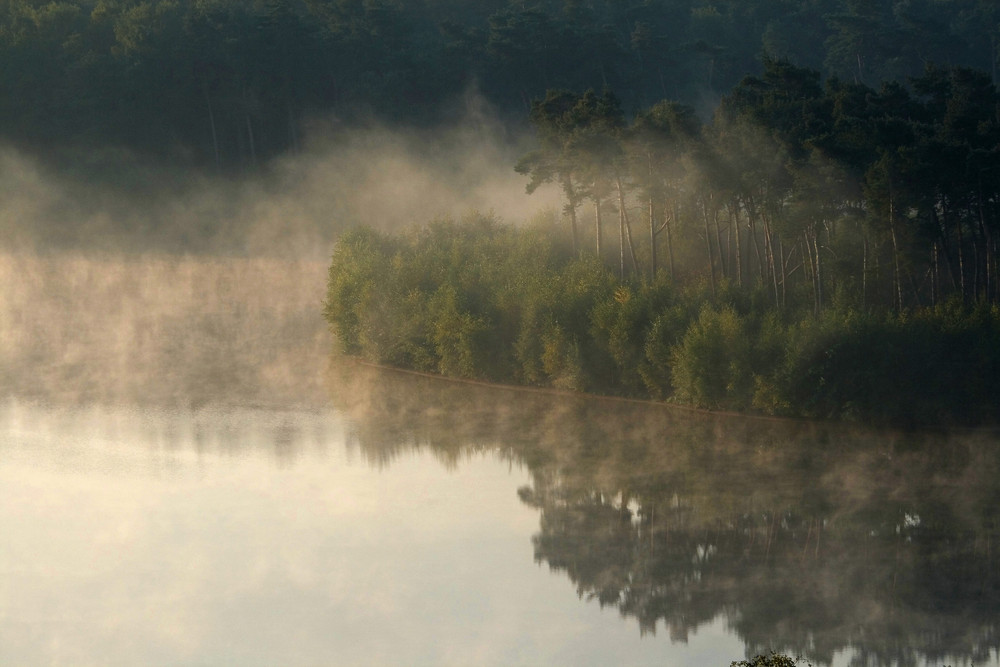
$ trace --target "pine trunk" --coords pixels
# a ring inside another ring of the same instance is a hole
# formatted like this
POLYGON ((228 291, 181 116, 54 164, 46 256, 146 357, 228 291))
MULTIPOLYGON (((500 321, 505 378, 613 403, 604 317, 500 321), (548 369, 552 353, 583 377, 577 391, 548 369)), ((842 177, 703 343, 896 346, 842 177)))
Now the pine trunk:
POLYGON ((655 281, 657 269, 656 225, 655 222, 653 197, 651 195, 648 202, 650 253, 651 260, 650 277, 651 281, 655 281))
POLYGON ((715 276, 713 254, 711 242, 711 234, 710 230, 706 203, 703 198, 702 206, 705 234, 706 247, 708 256, 712 294, 714 299, 716 296, 716 280, 715 276))
POLYGON ((602 225, 601 202, 599 198, 594 198, 595 212, 595 222, 596 244, 596 250, 598 258, 602 259, 602 225))

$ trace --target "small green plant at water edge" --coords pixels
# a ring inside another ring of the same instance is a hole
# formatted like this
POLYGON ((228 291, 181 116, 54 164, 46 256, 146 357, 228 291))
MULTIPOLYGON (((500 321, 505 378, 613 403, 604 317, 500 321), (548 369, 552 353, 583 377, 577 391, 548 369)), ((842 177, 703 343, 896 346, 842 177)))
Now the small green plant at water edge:
MULTIPOLYGON (((758 655, 748 660, 735 661, 730 663, 730 667, 798 667, 799 664, 797 660, 785 655, 773 652, 767 655, 758 655)), ((809 667, 811 667, 811 663, 804 663, 809 667)))

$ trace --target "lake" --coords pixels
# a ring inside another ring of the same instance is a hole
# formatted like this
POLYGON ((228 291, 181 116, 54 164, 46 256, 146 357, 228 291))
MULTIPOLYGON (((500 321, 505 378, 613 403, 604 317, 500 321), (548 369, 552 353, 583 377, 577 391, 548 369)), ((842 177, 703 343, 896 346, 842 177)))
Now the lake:
POLYGON ((1000 438, 990 433, 905 433, 840 426, 714 416, 640 403, 487 387, 384 370, 333 357, 321 317, 325 263, 277 258, 59 255, 0 255, 0 381, 0 664, 115 665, 720 665, 771 649, 834 665, 1000 665, 1000 438))

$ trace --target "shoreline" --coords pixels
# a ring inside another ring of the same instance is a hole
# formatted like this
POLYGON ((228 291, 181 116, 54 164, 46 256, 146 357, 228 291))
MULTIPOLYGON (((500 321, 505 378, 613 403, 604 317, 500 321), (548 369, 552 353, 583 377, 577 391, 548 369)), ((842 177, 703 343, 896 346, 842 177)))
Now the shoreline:
POLYGON ((452 376, 377 363, 355 356, 333 351, 331 359, 338 359, 370 369, 432 380, 444 383, 461 384, 496 390, 626 404, 679 412, 702 417, 748 420, 792 425, 832 427, 880 432, 928 435, 936 434, 987 435, 1000 435, 1000 426, 925 426, 906 428, 900 426, 873 424, 840 420, 828 420, 791 416, 769 415, 710 409, 658 400, 608 395, 547 387, 501 383, 452 376))

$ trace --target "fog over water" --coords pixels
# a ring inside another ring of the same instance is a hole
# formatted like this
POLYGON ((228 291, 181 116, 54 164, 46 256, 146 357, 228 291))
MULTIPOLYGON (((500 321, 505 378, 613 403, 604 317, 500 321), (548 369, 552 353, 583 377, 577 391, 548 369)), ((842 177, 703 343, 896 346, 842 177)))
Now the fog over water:
POLYGON ((559 202, 554 190, 526 195, 523 178, 511 168, 524 143, 506 135, 475 99, 469 98, 467 120, 446 133, 403 132, 374 127, 349 131, 317 121, 301 151, 269 164, 252 174, 211 175, 171 169, 120 151, 90 152, 58 167, 10 149, 0 149, 0 280, 5 287, 0 297, 0 377, 7 392, 64 400, 90 399, 193 403, 205 400, 258 401, 288 389, 303 395, 319 359, 325 358, 330 344, 321 317, 327 263, 337 236, 344 230, 362 223, 386 230, 404 229, 442 217, 460 217, 474 211, 491 212, 515 225, 559 202))
MULTIPOLYGON (((364 404, 369 385, 328 369, 331 340, 320 315, 326 263, 321 260, 253 256, 60 250, 43 252, 7 252, 0 257, 4 294, 1 310, 3 402, 0 412, 0 533, 0 662, 13 664, 131 665, 136 664, 341 665, 604 664, 610 651, 639 665, 661 661, 664 645, 639 641, 636 628, 611 610, 580 603, 571 585, 533 562, 531 540, 539 517, 515 492, 529 480, 523 464, 488 445, 457 455, 424 451, 384 457, 368 445, 371 419, 382 420, 385 403, 376 396, 369 407, 347 414, 332 400, 346 392, 364 404)), ((740 648, 715 625, 683 652, 729 658, 740 648)), ((393 447, 423 439, 396 421, 384 423, 400 438, 383 444, 393 447)))
POLYGON ((649 405, 483 387, 378 370, 331 356, 332 341, 321 316, 328 257, 338 232, 363 220, 385 230, 480 208, 515 223, 556 202, 549 192, 527 197, 511 165, 518 146, 481 117, 445 136, 423 137, 375 129, 307 143, 303 152, 247 177, 212 177, 163 171, 129 156, 90 156, 88 164, 118 164, 116 175, 71 174, 12 151, 0 153, 0 285, 0 618, 0 664, 147 665, 645 664, 720 665, 770 648, 837 665, 1000 665, 1000 568, 997 553, 1000 462, 995 434, 913 434, 696 415, 649 405))

